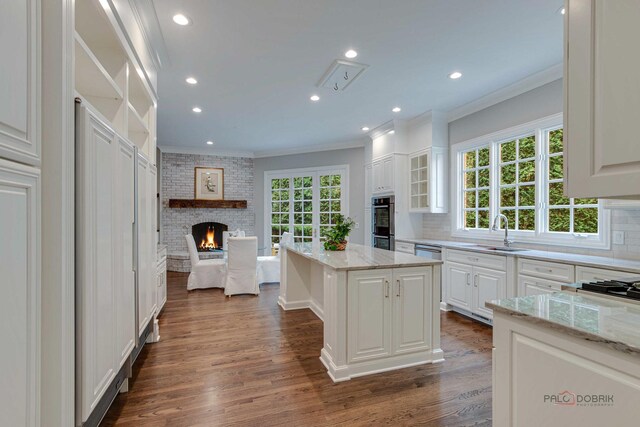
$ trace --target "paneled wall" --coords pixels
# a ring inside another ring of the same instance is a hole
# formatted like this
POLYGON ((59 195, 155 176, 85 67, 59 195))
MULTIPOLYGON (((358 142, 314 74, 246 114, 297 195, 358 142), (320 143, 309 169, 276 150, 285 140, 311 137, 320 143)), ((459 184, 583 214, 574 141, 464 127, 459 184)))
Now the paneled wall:
POLYGON ((254 160, 250 158, 168 153, 163 153, 161 165, 162 180, 161 209, 162 243, 167 244, 169 253, 174 253, 180 251, 187 251, 184 235, 190 233, 192 224, 208 221, 214 221, 227 224, 230 230, 238 228, 245 230, 247 235, 255 235, 255 225, 256 221, 254 199, 254 160), (194 171, 195 167, 209 167, 224 168, 224 198, 230 200, 247 200, 247 209, 210 209, 168 208, 169 199, 194 199, 194 171))

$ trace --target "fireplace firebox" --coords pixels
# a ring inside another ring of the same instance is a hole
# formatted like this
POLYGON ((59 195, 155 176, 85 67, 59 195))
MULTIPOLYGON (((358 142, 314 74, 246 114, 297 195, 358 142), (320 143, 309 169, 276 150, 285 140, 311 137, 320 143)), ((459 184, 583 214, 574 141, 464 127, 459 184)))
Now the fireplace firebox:
POLYGON ((228 225, 216 222, 203 222, 192 226, 192 234, 199 252, 210 252, 222 250, 223 242, 223 232, 228 230, 228 225))

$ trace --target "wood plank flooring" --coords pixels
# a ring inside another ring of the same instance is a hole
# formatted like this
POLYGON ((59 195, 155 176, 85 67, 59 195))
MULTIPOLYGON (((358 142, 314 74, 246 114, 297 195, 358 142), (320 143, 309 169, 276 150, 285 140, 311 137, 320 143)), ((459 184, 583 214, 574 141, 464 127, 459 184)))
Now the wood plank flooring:
POLYGON ((161 342, 145 346, 136 364, 129 392, 118 396, 103 422, 103 426, 214 426, 223 425, 256 426, 411 425, 450 426, 491 425, 491 328, 453 313, 442 313, 442 346, 446 359, 444 363, 421 366, 359 378, 336 384, 331 381, 319 359, 322 342, 322 323, 310 310, 282 311, 277 305, 278 285, 262 285, 260 296, 235 296, 227 300, 220 289, 186 292, 187 273, 168 273, 168 300, 160 318, 161 342))

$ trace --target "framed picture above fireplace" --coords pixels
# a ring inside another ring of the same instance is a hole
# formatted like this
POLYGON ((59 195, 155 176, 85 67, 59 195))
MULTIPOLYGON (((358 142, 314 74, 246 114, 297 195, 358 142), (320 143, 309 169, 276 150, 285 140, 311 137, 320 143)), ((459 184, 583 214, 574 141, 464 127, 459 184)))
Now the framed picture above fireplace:
POLYGON ((224 168, 195 167, 195 199, 204 200, 224 200, 224 168))

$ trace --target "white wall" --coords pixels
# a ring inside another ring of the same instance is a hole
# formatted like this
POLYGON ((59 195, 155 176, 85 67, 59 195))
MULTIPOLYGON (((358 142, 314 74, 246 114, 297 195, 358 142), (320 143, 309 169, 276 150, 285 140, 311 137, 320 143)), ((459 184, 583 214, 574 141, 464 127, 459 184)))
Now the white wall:
POLYGON ((264 201, 264 172, 269 171, 349 164, 349 215, 361 226, 351 232, 351 241, 360 244, 364 243, 364 156, 365 148, 355 148, 271 157, 258 158, 254 159, 255 175, 255 188, 256 234, 262 246, 264 235, 264 222, 262 216, 265 210, 264 201))

